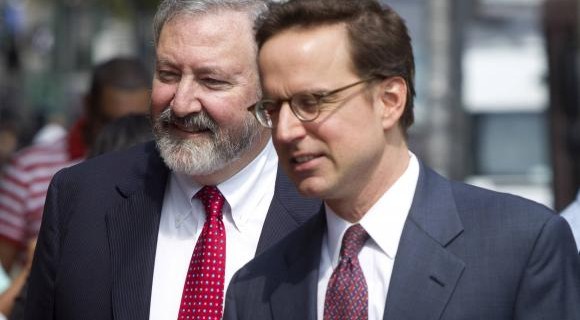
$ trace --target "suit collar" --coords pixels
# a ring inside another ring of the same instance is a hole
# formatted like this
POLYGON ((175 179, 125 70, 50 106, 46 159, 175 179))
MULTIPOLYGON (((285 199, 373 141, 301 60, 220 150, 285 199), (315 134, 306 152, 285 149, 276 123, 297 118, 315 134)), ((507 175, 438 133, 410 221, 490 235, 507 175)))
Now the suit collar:
MULTIPOLYGON (((155 191, 159 188, 165 189, 165 183, 162 186, 150 184, 154 182, 166 181, 169 173, 169 169, 165 164, 156 146, 154 141, 150 141, 127 150, 123 156, 118 157, 123 160, 130 159, 132 165, 127 169, 131 171, 120 177, 116 184, 116 190, 123 198, 127 198, 136 192, 140 192, 145 188, 155 191)), ((118 164, 123 166, 123 163, 118 164)))
POLYGON ((438 319, 455 289, 465 267, 465 263, 446 248, 462 233, 463 227, 458 214, 450 182, 443 178, 422 164, 421 170, 413 203, 404 228, 394 266, 386 303, 384 319, 438 319))
POLYGON ((157 237, 165 187, 169 170, 164 164, 154 144, 149 143, 134 151, 127 156, 138 158, 124 180, 119 181, 116 187, 122 199, 112 209, 106 216, 107 228, 111 258, 112 292, 113 318, 122 319, 148 319, 149 311, 157 237))
POLYGON ((301 196, 295 186, 284 173, 280 166, 278 166, 275 187, 274 195, 267 214, 257 248, 256 255, 261 253, 309 219, 315 213, 319 210, 322 204, 321 200, 301 196))
POLYGON ((451 241, 463 231, 463 226, 458 213, 450 182, 420 162, 420 173, 415 194, 409 215, 410 220, 414 222, 424 231, 443 247, 447 246, 451 241))

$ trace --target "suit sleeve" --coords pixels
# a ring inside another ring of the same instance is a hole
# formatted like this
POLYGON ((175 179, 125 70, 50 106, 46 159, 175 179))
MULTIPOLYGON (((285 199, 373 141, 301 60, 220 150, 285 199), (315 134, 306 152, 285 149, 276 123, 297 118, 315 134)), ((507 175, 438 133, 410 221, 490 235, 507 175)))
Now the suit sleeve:
POLYGON ((45 204, 41 227, 39 234, 30 275, 27 300, 26 304, 25 319, 29 320, 50 319, 55 319, 54 303, 56 276, 56 268, 59 260, 61 231, 59 220, 59 216, 65 209, 59 206, 59 184, 61 174, 56 174, 50 184, 45 204))
POLYGON ((537 238, 535 246, 530 256, 519 287, 515 308, 515 319, 521 320, 546 319, 573 320, 580 319, 580 259, 576 251, 575 244, 569 225, 559 216, 555 215, 544 225, 537 238))

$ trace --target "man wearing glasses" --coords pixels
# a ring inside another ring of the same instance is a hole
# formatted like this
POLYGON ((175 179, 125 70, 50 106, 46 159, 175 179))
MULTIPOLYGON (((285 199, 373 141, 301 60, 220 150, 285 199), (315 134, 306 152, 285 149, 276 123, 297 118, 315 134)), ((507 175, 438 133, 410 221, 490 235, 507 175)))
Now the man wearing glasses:
POLYGON ((251 109, 262 125, 272 129, 273 141, 283 168, 303 194, 324 199, 324 206, 319 214, 261 256, 256 258, 234 276, 227 293, 225 319, 580 319, 580 265, 570 229, 565 221, 543 206, 512 195, 501 194, 445 179, 420 162, 407 148, 406 131, 413 121, 414 67, 411 43, 404 23, 397 13, 373 0, 292 0, 273 6, 261 21, 257 34, 264 99, 251 109))

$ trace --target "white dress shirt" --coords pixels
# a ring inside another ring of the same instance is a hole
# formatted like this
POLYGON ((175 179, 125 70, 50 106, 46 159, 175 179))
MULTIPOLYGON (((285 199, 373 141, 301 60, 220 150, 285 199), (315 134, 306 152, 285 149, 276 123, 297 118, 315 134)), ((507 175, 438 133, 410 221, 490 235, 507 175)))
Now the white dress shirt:
MULTIPOLYGON (((205 222, 205 212, 201 201, 193 197, 203 187, 186 175, 171 173, 166 187, 159 229, 155 262, 150 310, 150 320, 177 319, 186 274, 195 245, 205 222)), ((249 165, 232 177, 217 186, 226 199, 223 209, 223 220, 226 231, 226 259, 224 295, 234 273, 254 257, 261 232, 274 192, 278 160, 276 153, 270 140, 265 148, 249 165)))
MULTIPOLYGON (((410 152, 410 162, 404 173, 389 189, 369 210, 359 222, 368 233, 370 237, 358 255, 359 261, 367 284, 368 292, 369 319, 382 319, 392 271, 402 231, 412 203, 419 174, 419 165, 415 156, 410 152)), ((327 231, 323 238, 319 271, 317 305, 317 313, 318 319, 323 319, 326 290, 333 271, 338 265, 342 239, 346 231, 352 224, 336 215, 329 207, 325 205, 327 222, 327 231)))

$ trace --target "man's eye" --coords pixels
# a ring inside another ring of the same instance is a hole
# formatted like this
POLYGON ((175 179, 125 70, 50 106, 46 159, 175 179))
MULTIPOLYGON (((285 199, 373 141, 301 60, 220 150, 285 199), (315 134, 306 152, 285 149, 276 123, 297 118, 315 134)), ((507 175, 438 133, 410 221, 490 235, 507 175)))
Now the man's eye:
POLYGON ((301 94, 303 95, 298 95, 292 98, 292 102, 297 106, 298 106, 302 109, 305 109, 305 111, 310 110, 315 110, 317 107, 319 103, 319 99, 317 99, 314 95, 310 94, 301 94))
POLYGON ((179 76, 178 74, 170 71, 160 70, 158 70, 157 73, 157 77, 160 81, 165 82, 173 82, 178 81, 180 77, 179 76))
POLYGON ((220 89, 225 89, 231 87, 231 85, 229 82, 213 78, 204 78, 200 81, 208 88, 217 90, 220 89))

